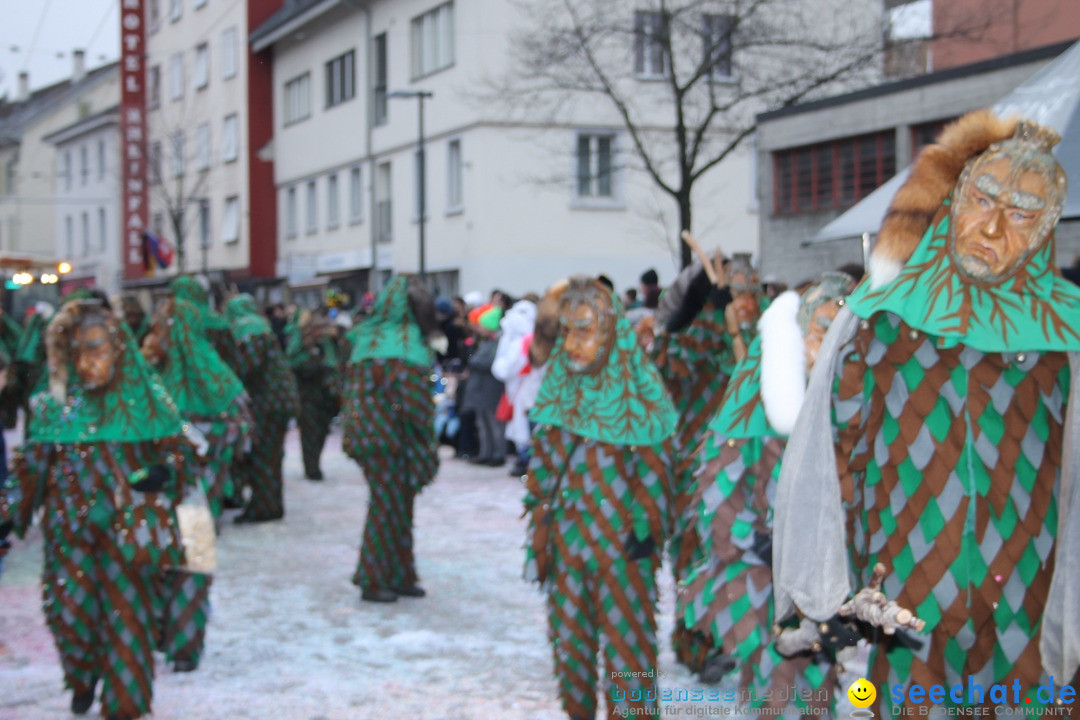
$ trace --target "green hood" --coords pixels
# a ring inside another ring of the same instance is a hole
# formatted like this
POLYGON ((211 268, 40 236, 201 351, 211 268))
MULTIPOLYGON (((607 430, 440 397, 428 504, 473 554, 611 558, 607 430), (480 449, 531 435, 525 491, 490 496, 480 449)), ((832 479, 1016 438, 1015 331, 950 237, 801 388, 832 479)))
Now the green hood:
POLYGON ((178 408, 157 374, 153 371, 135 346, 129 331, 123 323, 119 323, 124 350, 116 366, 116 376, 111 387, 101 392, 86 392, 69 362, 69 377, 66 402, 62 404, 46 391, 37 393, 31 400, 30 420, 27 431, 27 443, 124 442, 143 442, 178 436, 183 433, 183 424, 178 408))
POLYGON ((759 334, 753 340, 748 349, 747 356, 737 364, 730 379, 719 410, 708 426, 710 431, 731 439, 741 439, 780 435, 769 425, 761 398, 761 354, 762 340, 759 334))
POLYGON ((15 355, 15 360, 27 363, 33 363, 42 362, 44 355, 44 331, 48 321, 41 314, 35 313, 28 320, 21 337, 15 355))
POLYGON ((1010 278, 992 287, 972 282, 959 272, 948 251, 950 231, 949 201, 946 201, 898 277, 889 284, 873 291, 865 280, 849 297, 847 303, 855 315, 866 319, 881 311, 893 312, 912 327, 940 338, 943 348, 963 344, 985 352, 1050 351, 1080 351, 1080 288, 1062 278, 1053 263, 1054 243, 1052 234, 1040 249, 1010 278))
POLYGON ((615 337, 606 365, 596 373, 586 374, 570 372, 561 336, 555 343, 547 367, 547 371, 530 417, 537 423, 563 428, 574 434, 597 441, 620 445, 653 445, 668 439, 675 432, 678 415, 655 367, 638 346, 635 335, 623 313, 620 301, 612 294, 612 303, 616 310, 615 337))
MULTIPOLYGON (((303 345, 303 334, 300 324, 300 318, 302 311, 297 310, 285 327, 286 345, 285 350, 290 366, 295 369, 308 365, 312 359, 312 351, 303 345)), ((321 353, 319 357, 321 365, 329 369, 336 369, 339 363, 337 344, 327 338, 322 338, 318 343, 321 353)))
POLYGON ((207 292, 197 280, 189 276, 176 277, 169 285, 176 299, 191 302, 203 316, 205 327, 209 330, 229 330, 229 324, 225 317, 211 309, 207 292))
POLYGON ((215 416, 228 411, 234 400, 245 391, 243 384, 219 356, 207 338, 202 314, 192 303, 179 299, 175 299, 167 358, 161 373, 165 386, 170 389, 180 412, 187 418, 205 418, 215 416))
POLYGON ((253 297, 247 294, 241 294, 230 299, 225 306, 225 315, 232 333, 238 342, 246 341, 255 336, 273 333, 268 320, 259 311, 253 297))
POLYGON ((401 275, 393 277, 376 299, 370 314, 349 333, 352 349, 349 362, 354 364, 364 360, 377 358, 398 359, 415 366, 430 367, 434 360, 434 354, 426 344, 409 304, 407 279, 401 275))

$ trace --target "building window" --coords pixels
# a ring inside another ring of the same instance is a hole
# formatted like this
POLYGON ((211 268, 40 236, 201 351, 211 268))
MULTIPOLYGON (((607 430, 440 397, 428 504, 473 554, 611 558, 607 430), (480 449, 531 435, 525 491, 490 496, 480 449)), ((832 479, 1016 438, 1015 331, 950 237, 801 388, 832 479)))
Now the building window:
POLYGON ((666 77, 669 68, 667 29, 662 13, 653 11, 637 11, 634 15, 634 40, 635 74, 641 77, 654 78, 666 77))
POLYGON ((161 88, 160 65, 155 65, 149 68, 147 81, 148 103, 148 107, 151 109, 159 108, 161 101, 161 88))
POLYGON ((85 211, 81 213, 82 247, 82 255, 87 256, 91 254, 90 231, 90 222, 89 213, 85 211))
POLYGON ((309 180, 306 186, 306 233, 311 234, 317 232, 318 227, 317 188, 317 184, 315 180, 309 180))
POLYGON ((106 147, 104 139, 99 139, 97 144, 98 166, 98 172, 97 176, 98 180, 102 180, 105 178, 106 168, 106 147))
POLYGON ((375 192, 376 218, 376 241, 380 243, 388 243, 392 241, 391 163, 387 162, 379 165, 376 169, 375 192))
POLYGON ((61 175, 64 181, 64 188, 66 191, 70 191, 72 187, 72 176, 73 172, 72 163, 72 156, 70 150, 65 150, 63 157, 63 164, 61 172, 61 175))
POLYGON ((238 157, 238 118, 237 114, 230 114, 224 118, 223 134, 222 141, 222 160, 226 163, 236 161, 238 157))
POLYGON ((66 258, 74 258, 74 228, 72 216, 69 215, 65 217, 66 258))
POLYGON ((865 197, 896 173, 895 131, 889 130, 878 133, 781 151, 774 153, 774 214, 780 215, 845 209, 865 197))
POLYGON ((228 79, 235 76, 238 71, 238 35, 236 27, 230 27, 223 31, 222 36, 222 54, 221 59, 223 78, 228 79))
POLYGON ((158 31, 160 27, 161 17, 161 9, 160 0, 147 0, 146 10, 147 14, 148 33, 152 34, 158 31))
POLYGON ((149 150, 149 163, 150 179, 151 183, 159 183, 162 178, 162 148, 160 140, 150 143, 149 150))
POLYGON ((361 166, 353 166, 349 172, 349 218, 351 223, 356 223, 362 221, 363 209, 363 191, 361 181, 361 166))
POLYGON ((99 252, 104 253, 107 248, 106 212, 104 208, 98 208, 98 248, 99 252))
POLYGON ((210 71, 209 46, 207 43, 201 43, 196 47, 195 54, 194 81, 196 89, 202 89, 208 86, 210 71))
POLYGON ((179 177, 183 175, 185 162, 184 151, 184 135, 183 131, 178 131, 171 136, 172 155, 171 153, 172 165, 171 169, 173 177, 179 177))
POLYGON ((210 168, 211 150, 211 133, 209 123, 202 123, 196 128, 195 168, 198 171, 205 171, 210 168))
POLYGON ((184 93, 184 72, 183 57, 182 53, 176 53, 171 57, 170 64, 170 95, 173 101, 183 98, 184 93))
POLYGON ((284 122, 285 126, 301 121, 310 117, 310 72, 304 74, 285 83, 284 102, 284 122))
POLYGON ((734 26, 734 16, 726 15, 704 14, 703 19, 703 51, 705 60, 710 70, 709 77, 713 80, 728 80, 733 77, 732 54, 732 40, 731 36, 734 26))
POLYGON ((327 229, 336 229, 339 225, 339 200, 338 177, 336 173, 328 175, 327 182, 327 229))
POLYGON ((349 100, 355 96, 355 53, 351 51, 326 63, 326 107, 329 108, 349 100))
POLYGON ((448 2, 415 18, 411 21, 412 59, 412 78, 417 79, 451 66, 455 62, 453 2, 448 2))
POLYGON ((461 211, 463 204, 463 171, 461 153, 461 141, 457 139, 449 141, 447 148, 447 212, 461 211))
POLYGON ((183 12, 183 0, 170 0, 170 21, 175 22, 181 19, 183 12))
POLYGON ((225 243, 233 243, 238 242, 239 238, 240 222, 240 209, 238 196, 227 197, 225 202, 222 231, 222 241, 225 243))
POLYGON ((286 229, 286 237, 291 239, 296 237, 298 233, 297 191, 295 187, 289 187, 286 192, 286 219, 285 223, 286 229))
POLYGON ((210 203, 208 199, 200 199, 198 203, 198 221, 199 247, 203 249, 211 248, 210 203))
POLYGON ((90 173, 89 162, 89 155, 87 145, 80 145, 80 173, 81 185, 85 186, 88 181, 90 173))
POLYGON ((374 41, 375 47, 374 51, 375 73, 374 84, 373 121, 376 126, 386 123, 388 110, 387 105, 388 66, 387 57, 387 34, 383 33, 375 37, 374 41))
POLYGON ((613 167, 613 157, 615 145, 615 135, 611 133, 579 133, 577 137, 576 160, 576 196, 581 198, 614 199, 613 167))

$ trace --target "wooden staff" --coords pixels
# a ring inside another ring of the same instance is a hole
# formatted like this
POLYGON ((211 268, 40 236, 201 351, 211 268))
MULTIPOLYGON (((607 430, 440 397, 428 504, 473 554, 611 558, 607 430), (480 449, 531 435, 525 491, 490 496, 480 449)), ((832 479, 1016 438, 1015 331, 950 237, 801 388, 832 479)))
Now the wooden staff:
POLYGON ((720 287, 724 285, 724 281, 720 279, 711 260, 698 243, 689 230, 683 230, 681 234, 682 239, 696 256, 703 262, 705 272, 710 281, 716 286, 720 287))

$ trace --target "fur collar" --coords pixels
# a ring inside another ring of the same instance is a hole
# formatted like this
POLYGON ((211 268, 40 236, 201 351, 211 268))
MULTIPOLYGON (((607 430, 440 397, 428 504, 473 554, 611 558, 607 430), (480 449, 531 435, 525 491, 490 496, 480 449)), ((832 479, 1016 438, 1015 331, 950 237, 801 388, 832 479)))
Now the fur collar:
POLYGON ((807 383, 803 337, 797 321, 800 297, 797 292, 790 290, 778 296, 763 313, 758 324, 761 341, 761 399, 768 422, 773 429, 783 435, 789 435, 792 431, 802 405, 807 383))

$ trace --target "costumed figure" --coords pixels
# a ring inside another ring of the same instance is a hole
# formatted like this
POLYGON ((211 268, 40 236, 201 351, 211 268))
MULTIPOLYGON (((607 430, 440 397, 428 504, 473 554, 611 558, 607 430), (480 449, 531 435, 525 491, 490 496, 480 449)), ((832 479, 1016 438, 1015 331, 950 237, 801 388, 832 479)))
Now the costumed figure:
POLYGON ((1080 343, 1080 289, 1062 279, 1054 263, 1053 229, 1064 207, 1066 179, 1051 150, 1058 140, 1054 131, 1027 121, 1005 121, 980 110, 947 127, 936 143, 921 152, 886 214, 866 279, 849 297, 822 345, 796 427, 788 442, 775 504, 773 562, 777 619, 796 612, 816 623, 830 622, 855 587, 865 584, 876 565, 884 571, 883 595, 922 618, 926 629, 874 635, 867 679, 882 689, 873 708, 880 718, 920 704, 904 691, 910 684, 981 687, 943 700, 947 705, 1042 704, 1035 686, 1075 683, 1080 655, 1080 559, 1075 552, 1080 522, 1075 414, 1080 343), (988 689, 997 683, 1010 686, 1008 700, 992 697, 988 689))
MULTIPOLYGON (((744 359, 756 333, 756 325, 762 311, 768 307, 769 301, 763 290, 748 254, 736 253, 725 265, 725 274, 732 299, 725 310, 725 326, 732 339, 733 361, 737 363, 744 359)), ((729 370, 734 369, 734 363, 729 370)))
POLYGON ((667 532, 671 499, 672 442, 678 416, 656 370, 643 355, 615 294, 590 277, 575 277, 554 286, 540 304, 531 352, 533 364, 549 366, 530 418, 537 423, 523 504, 530 517, 526 549, 525 579, 538 581, 546 594, 555 671, 564 710, 573 720, 594 719, 598 705, 597 690, 605 694, 608 718, 658 712, 656 678, 657 650, 655 607, 657 599, 655 576, 667 532))
POLYGON ((341 356, 340 327, 325 315, 298 309, 292 320, 286 327, 286 355, 296 378, 300 401, 300 411, 298 419, 305 477, 310 480, 323 480, 323 475, 320 468, 320 458, 334 418, 339 411, 341 394, 341 356))
POLYGON ((44 540, 43 598, 45 615, 58 649, 66 686, 73 691, 72 712, 83 715, 93 703, 96 684, 101 681, 101 715, 126 720, 150 713, 156 628, 154 618, 154 576, 167 567, 184 567, 184 552, 172 503, 194 479, 187 467, 193 448, 184 435, 184 424, 170 395, 136 349, 120 320, 99 301, 68 300, 49 324, 47 334, 49 388, 34 395, 25 443, 14 457, 12 473, 0 494, 0 540, 12 529, 22 537, 40 507, 44 540))
POLYGON ((267 319, 260 313, 252 296, 243 293, 230 299, 224 308, 236 346, 235 369, 249 396, 254 424, 251 451, 236 465, 238 484, 249 489, 250 495, 242 513, 233 520, 237 523, 261 522, 279 519, 284 515, 282 468, 285 438, 290 418, 296 416, 299 403, 295 378, 267 319))
POLYGON ((345 379, 343 450, 361 466, 369 488, 369 501, 358 564, 352 579, 361 589, 362 600, 393 603, 399 596, 422 597, 425 593, 418 583, 413 546, 413 508, 416 494, 434 479, 439 464, 434 426, 434 403, 429 379, 435 357, 429 342, 443 337, 436 320, 433 297, 416 277, 394 276, 378 296, 370 313, 349 332, 352 347, 345 379))
POLYGON ((121 297, 121 313, 123 320, 137 347, 140 347, 151 326, 151 320, 137 297, 129 294, 121 297))
POLYGON ((795 424, 805 390, 807 369, 812 367, 823 336, 855 282, 845 273, 826 273, 800 295, 794 291, 783 292, 761 316, 758 334, 730 380, 719 412, 710 424, 699 454, 701 466, 690 487, 683 523, 700 542, 703 560, 688 570, 678 589, 676 614, 690 632, 705 640, 708 656, 698 669, 704 682, 713 683, 736 667, 747 708, 766 707, 795 715, 813 705, 818 713, 827 711, 835 678, 831 659, 805 652, 794 658, 781 657, 772 643, 774 628, 771 567, 772 507, 786 439, 795 424))
MULTIPOLYGON (((674 443, 675 457, 672 515, 675 521, 669 543, 675 581, 680 582, 693 564, 701 561, 700 542, 694 527, 685 527, 678 521, 690 499, 691 478, 697 452, 708 423, 717 412, 734 364, 734 342, 740 331, 729 332, 724 316, 733 298, 726 282, 725 262, 718 252, 707 258, 688 232, 683 238, 695 251, 695 259, 663 294, 655 317, 657 333, 652 344, 653 359, 679 415, 674 443)), ((711 648, 702 635, 688 631, 677 615, 671 641, 678 661, 696 673, 702 669, 711 648)))
POLYGON ((0 308, 0 360, 5 368, 9 368, 6 386, 0 393, 0 424, 3 428, 12 429, 16 427, 20 400, 21 386, 18 369, 15 363, 24 332, 20 325, 0 308))
POLYGON ((232 334, 229 320, 222 314, 211 309, 209 291, 197 278, 190 276, 181 276, 171 281, 170 288, 175 299, 191 302, 198 310, 202 316, 203 326, 210 341, 220 357, 236 372, 238 367, 237 346, 232 334))

